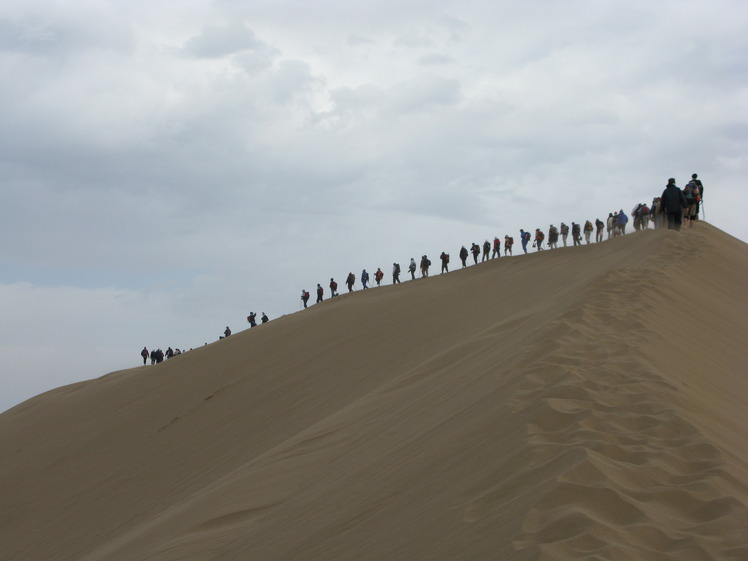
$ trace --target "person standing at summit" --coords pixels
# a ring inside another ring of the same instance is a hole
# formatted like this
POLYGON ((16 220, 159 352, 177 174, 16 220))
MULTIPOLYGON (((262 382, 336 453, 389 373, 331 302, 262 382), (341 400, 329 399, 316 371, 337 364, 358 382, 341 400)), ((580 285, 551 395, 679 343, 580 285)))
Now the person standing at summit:
POLYGON ((667 217, 667 225, 668 229, 679 231, 681 227, 683 210, 688 208, 688 204, 684 195, 680 188, 676 186, 674 178, 670 178, 666 187, 661 196, 661 203, 667 217))

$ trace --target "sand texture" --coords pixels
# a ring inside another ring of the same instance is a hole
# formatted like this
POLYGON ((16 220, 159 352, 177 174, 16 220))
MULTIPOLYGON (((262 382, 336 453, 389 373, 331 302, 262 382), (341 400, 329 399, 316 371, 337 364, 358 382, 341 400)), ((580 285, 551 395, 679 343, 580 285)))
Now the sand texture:
POLYGON ((748 246, 703 222, 689 232, 647 231, 593 245, 501 259, 430 278, 343 295, 151 367, 139 367, 50 391, 0 415, 0 560, 5 561, 273 561, 596 560, 655 561, 748 560, 748 246))

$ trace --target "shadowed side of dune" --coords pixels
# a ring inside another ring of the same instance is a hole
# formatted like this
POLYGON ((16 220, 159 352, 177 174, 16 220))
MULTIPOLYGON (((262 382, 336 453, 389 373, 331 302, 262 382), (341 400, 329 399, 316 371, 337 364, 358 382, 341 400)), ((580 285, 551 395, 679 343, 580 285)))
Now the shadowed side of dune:
POLYGON ((704 223, 688 233, 646 232, 596 245, 499 260, 445 275, 346 295, 155 366, 125 371, 42 395, 0 416, 2 514, 0 536, 8 560, 44 558, 80 560, 417 559, 747 559, 748 444, 743 406, 748 393, 739 356, 748 324, 742 286, 748 267, 746 246, 704 223))

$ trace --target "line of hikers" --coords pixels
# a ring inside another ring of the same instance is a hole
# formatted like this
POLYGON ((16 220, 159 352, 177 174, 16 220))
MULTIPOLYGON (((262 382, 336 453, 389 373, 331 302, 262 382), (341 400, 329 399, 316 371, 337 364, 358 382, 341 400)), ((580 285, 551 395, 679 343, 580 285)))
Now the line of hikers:
POLYGON ((174 349, 168 347, 166 352, 162 351, 160 348, 149 351, 145 345, 140 354, 143 360, 143 365, 147 365, 147 361, 150 357, 151 365, 154 365, 162 362, 167 359, 180 355, 183 351, 178 348, 174 349))
MULTIPOLYGON (((654 198, 651 207, 643 203, 637 204, 632 210, 633 226, 636 231, 648 229, 651 222, 655 229, 665 228, 679 230, 684 222, 688 228, 696 221, 703 206, 703 185, 695 172, 683 190, 678 188, 674 178, 670 178, 661 196, 654 198)), ((547 238, 540 228, 535 229, 534 239, 530 232, 520 228, 520 240, 523 252, 528 253, 527 245, 532 241, 532 247, 542 252, 544 241, 550 249, 557 249, 560 234, 562 245, 566 247, 570 232, 573 246, 582 245, 582 235, 586 244, 590 244, 594 232, 596 244, 602 242, 607 231, 607 239, 625 235, 629 217, 621 210, 609 213, 605 222, 598 218, 594 223, 587 219, 583 225, 572 221, 571 228, 562 221, 559 228, 550 225, 547 238)), ((487 240, 481 245, 472 243, 469 251, 464 245, 460 248, 459 255, 463 269, 468 266, 468 260, 471 254, 475 265, 491 259, 501 257, 502 240, 496 236, 492 243, 487 240)), ((169 347, 165 353, 160 349, 149 351, 144 347, 141 353, 144 366, 148 359, 154 364, 183 353, 179 349, 173 350, 169 347)), ((407 269, 412 280, 416 280, 416 271, 420 269, 421 278, 427 278, 432 264, 427 256, 423 254, 418 265, 412 256, 407 269)), ((503 241, 504 256, 511 256, 514 242, 513 236, 505 235, 503 241)), ((441 273, 449 272, 450 254, 443 251, 440 256, 441 273)), ((392 270, 392 284, 400 283, 401 265, 395 261, 392 270)), ((370 275, 364 268, 359 277, 363 290, 370 288, 370 275)), ((357 276, 350 271, 345 282, 349 293, 354 291, 357 276)), ((330 277, 329 288, 331 297, 339 296, 337 282, 330 277)), ((316 303, 323 302, 325 290, 320 283, 316 286, 316 303)), ((378 267, 374 275, 375 286, 380 286, 385 274, 378 267)), ((301 293, 301 305, 307 309, 310 293, 304 289, 301 293)), ((256 312, 252 312, 246 317, 251 327, 257 327, 256 312)), ((228 325, 221 339, 232 335, 228 325)), ((263 311, 261 318, 263 324, 270 320, 263 311)))
MULTIPOLYGON (((670 178, 663 194, 654 198, 651 208, 641 202, 632 209, 633 228, 637 231, 648 229, 651 222, 656 229, 666 226, 671 229, 680 229, 681 219, 689 225, 698 218, 699 206, 703 201, 703 185, 694 172, 691 180, 682 191, 675 185, 675 179, 670 178)), ((583 225, 572 221, 570 226, 561 221, 560 228, 550 224, 546 242, 546 234, 538 227, 533 234, 520 228, 520 240, 523 252, 528 253, 528 245, 532 240, 532 247, 542 251, 544 242, 550 250, 558 248, 559 235, 565 248, 570 234, 573 246, 592 243, 592 235, 595 234, 595 243, 603 242, 606 234, 608 239, 625 235, 630 218, 622 209, 615 212, 610 212, 605 222, 598 218, 593 222, 587 219, 583 225)), ((472 243, 469 250, 462 245, 459 255, 463 269, 468 266, 467 260, 472 255, 474 264, 501 256, 502 240, 496 236, 492 243, 487 240, 481 245, 472 243)), ((432 262, 423 254, 418 265, 412 257, 407 269, 413 281, 416 277, 416 271, 420 269, 421 278, 428 277, 432 262)), ((513 236, 505 235, 503 241, 504 256, 511 256, 514 242, 513 236)), ((440 256, 441 273, 449 272, 450 255, 443 251, 440 256)), ((359 277, 363 291, 371 286, 369 273, 364 269, 359 277)), ((399 263, 393 263, 392 284, 400 283, 401 268, 399 263)), ((348 292, 352 292, 357 279, 353 272, 349 272, 345 282, 348 292)), ((325 291, 321 284, 316 284, 317 303, 324 301, 325 291)), ((337 283, 332 277, 329 283, 330 297, 338 296, 337 283)), ((373 277, 379 287, 385 275, 378 267, 373 277)), ((301 298, 303 307, 307 309, 310 293, 302 289, 301 298)))

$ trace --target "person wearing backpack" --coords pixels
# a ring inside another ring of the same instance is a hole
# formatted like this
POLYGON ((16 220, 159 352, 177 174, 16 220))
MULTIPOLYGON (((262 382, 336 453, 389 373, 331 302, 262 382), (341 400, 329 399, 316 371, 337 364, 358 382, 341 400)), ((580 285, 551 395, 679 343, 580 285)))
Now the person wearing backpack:
POLYGON ((510 235, 505 235, 504 249, 505 255, 512 255, 513 237, 509 236, 510 235))
POLYGON ((593 231, 593 226, 590 220, 586 220, 584 227, 584 232, 586 244, 590 244, 591 242, 591 235, 593 231))
POLYGON ((567 239, 569 232, 569 226, 562 222, 560 226, 560 230, 564 247, 568 246, 567 245, 567 239))
POLYGON ((369 275, 365 268, 364 270, 363 268, 361 275, 361 280, 363 287, 364 291, 365 290, 369 287, 367 285, 369 281, 369 275))
POLYGON ((467 266, 466 261, 468 257, 469 253, 465 246, 462 246, 461 251, 460 249, 459 256, 460 257, 462 264, 463 269, 467 266))
POLYGON ((411 258, 408 270, 410 272, 412 280, 415 280, 415 272, 417 268, 416 262, 415 262, 414 258, 411 258))
POLYGON ((688 203, 682 191, 676 186, 674 178, 670 178, 666 187, 661 196, 661 203, 667 217, 667 225, 668 229, 679 231, 681 227, 683 210, 688 208, 688 203))
POLYGON ((527 254, 527 245, 531 238, 531 234, 529 232, 525 232, 523 229, 520 229, 520 236, 522 247, 524 253, 527 254))
POLYGON ((423 255, 420 262, 421 276, 423 278, 428 277, 429 272, 429 268, 431 264, 430 260, 428 259, 426 255, 423 255))
POLYGON ((379 267, 375 273, 375 279, 377 286, 380 286, 381 281, 384 275, 380 268, 379 267))
POLYGON ((571 231, 572 235, 573 243, 574 246, 581 245, 580 225, 574 222, 572 222, 572 226, 571 231))
POLYGON ((401 270, 399 263, 394 262, 396 263, 393 263, 393 274, 392 272, 393 280, 393 284, 399 283, 401 282, 399 278, 399 277, 401 270))
POLYGON ((493 249, 491 257, 492 259, 495 258, 500 257, 501 249, 501 240, 497 237, 495 237, 493 243, 493 249))
POLYGON ((268 322, 269 320, 268 316, 263 312, 261 317, 261 321, 263 324, 268 322))
POLYGON ((548 238, 548 242, 549 248, 553 249, 557 249, 558 234, 559 234, 558 230, 555 226, 551 224, 549 228, 548 238))
POLYGON ((474 260, 474 264, 476 264, 477 266, 478 261, 478 257, 480 253, 480 247, 477 243, 473 243, 471 247, 471 252, 473 256, 474 260))
POLYGON ((329 286, 331 291, 331 298, 338 296, 337 289, 338 284, 334 281, 333 277, 332 279, 331 277, 329 286))
POLYGON ((147 360, 149 356, 149 350, 148 352, 147 347, 144 346, 143 350, 141 352, 141 356, 143 359, 143 364, 146 365, 147 360))
POLYGON ((348 288, 349 292, 349 293, 353 291, 353 286, 355 283, 355 275, 351 272, 350 271, 348 277, 347 275, 346 284, 348 288))
POLYGON ((319 303, 323 301, 323 297, 324 291, 320 284, 318 282, 317 289, 317 298, 316 303, 319 303))
POLYGON ((250 324, 251 328, 256 326, 256 313, 254 312, 249 312, 251 313, 247 316, 247 320, 250 324))
POLYGON ((481 262, 483 262, 489 259, 490 252, 491 246, 490 242, 486 239, 483 245, 483 252, 481 262))
POLYGON ((442 252, 440 256, 441 262, 442 263, 441 268, 441 273, 443 273, 448 272, 449 254, 445 253, 447 252, 442 252))
POLYGON ((309 292, 303 289, 301 295, 301 300, 303 304, 303 308, 306 309, 308 300, 309 300, 310 294, 309 292))
POLYGON ((537 251, 541 251, 543 249, 542 246, 545 237, 543 232, 538 228, 537 228, 535 232, 535 237, 534 244, 533 244, 537 249, 537 251))
POLYGON ((599 243, 603 241, 603 232, 605 227, 605 223, 604 223, 598 218, 595 223, 596 229, 596 243, 599 243))
POLYGON ((622 208, 618 213, 617 218, 617 225, 621 235, 625 235, 626 226, 629 220, 628 216, 624 212, 622 208))
POLYGON ((685 214, 687 227, 691 228, 692 222, 698 219, 699 207, 702 194, 702 188, 701 181, 697 179, 697 174, 693 174, 691 181, 687 184, 683 190, 684 196, 688 205, 688 208, 685 214))

